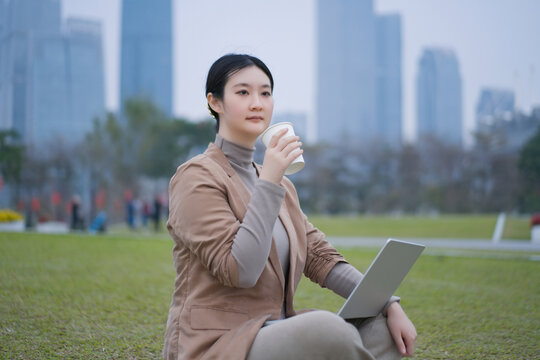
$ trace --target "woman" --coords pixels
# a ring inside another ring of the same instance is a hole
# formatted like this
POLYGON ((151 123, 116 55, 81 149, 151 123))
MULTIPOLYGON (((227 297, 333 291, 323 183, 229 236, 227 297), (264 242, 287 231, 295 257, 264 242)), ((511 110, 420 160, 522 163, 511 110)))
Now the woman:
POLYGON ((309 311, 298 315, 293 306, 293 296, 302 274, 346 298, 362 276, 324 239, 324 234, 310 224, 300 207, 294 186, 283 174, 290 163, 303 152, 298 137, 284 136, 284 131, 275 134, 266 150, 262 167, 253 163, 254 145, 258 137, 270 124, 273 108, 273 78, 265 64, 257 58, 247 55, 229 54, 218 59, 209 70, 206 86, 206 92, 209 110, 217 121, 217 135, 206 151, 180 166, 170 181, 170 212, 167 227, 174 241, 173 258, 177 273, 165 338, 164 359, 218 358, 223 359, 355 359, 396 358, 413 355, 416 330, 401 308, 396 298, 391 298, 382 315, 349 323, 333 313, 322 311, 309 311))

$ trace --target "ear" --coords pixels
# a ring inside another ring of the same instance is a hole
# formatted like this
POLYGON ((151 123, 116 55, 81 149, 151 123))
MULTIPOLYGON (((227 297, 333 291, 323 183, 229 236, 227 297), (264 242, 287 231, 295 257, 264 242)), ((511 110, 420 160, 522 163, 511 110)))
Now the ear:
POLYGON ((222 114, 223 112, 223 104, 221 100, 215 97, 214 97, 212 93, 208 93, 207 96, 207 101, 212 110, 219 114, 222 114))

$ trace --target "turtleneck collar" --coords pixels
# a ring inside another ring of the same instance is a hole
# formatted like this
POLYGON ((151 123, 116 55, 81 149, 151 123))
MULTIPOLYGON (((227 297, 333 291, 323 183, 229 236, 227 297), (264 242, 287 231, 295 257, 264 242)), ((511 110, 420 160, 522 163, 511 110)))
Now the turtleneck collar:
POLYGON ((253 157, 255 148, 251 148, 240 145, 227 140, 222 137, 217 133, 214 144, 221 149, 229 161, 245 169, 249 169, 252 168, 253 157))

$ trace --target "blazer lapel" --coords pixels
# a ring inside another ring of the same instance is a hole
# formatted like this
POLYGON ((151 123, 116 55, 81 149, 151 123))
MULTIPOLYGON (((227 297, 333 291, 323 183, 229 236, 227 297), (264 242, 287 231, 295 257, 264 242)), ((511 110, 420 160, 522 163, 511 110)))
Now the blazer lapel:
MULTIPOLYGON (((205 154, 222 167, 229 177, 233 182, 241 200, 242 207, 236 210, 240 213, 238 217, 241 222, 247 210, 251 195, 236 172, 232 167, 221 149, 211 142, 205 152, 205 154)), ((274 239, 273 239, 270 252, 269 259, 271 266, 278 277, 283 289, 285 285, 285 280, 274 239)), ((279 215, 283 223, 284 219, 288 220, 288 213, 282 204, 279 215)), ((258 176, 260 173, 261 167, 254 163, 258 176)), ((291 229, 285 226, 290 237, 291 229)))
MULTIPOLYGON (((296 236, 296 232, 286 205, 285 200, 280 210, 279 217, 280 218, 289 238, 289 266, 288 287, 295 286, 295 282, 294 277, 296 273, 296 266, 297 264, 296 257, 298 253, 298 242, 296 236)), ((286 293, 288 290, 286 288, 286 293)))
POLYGON ((223 168, 233 183, 235 189, 238 193, 239 198, 241 203, 240 208, 233 209, 237 215, 240 221, 243 221, 251 196, 249 192, 235 170, 233 169, 225 155, 222 150, 213 143, 210 143, 205 153, 208 157, 214 161, 223 168))

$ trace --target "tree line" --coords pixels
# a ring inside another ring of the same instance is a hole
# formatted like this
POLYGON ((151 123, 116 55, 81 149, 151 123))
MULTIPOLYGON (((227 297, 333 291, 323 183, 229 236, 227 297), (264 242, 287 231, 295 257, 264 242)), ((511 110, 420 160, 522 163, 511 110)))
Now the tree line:
POLYGON ((407 144, 399 148, 394 148, 379 142, 355 148, 340 146, 330 146, 318 145, 305 148, 304 155, 306 162, 305 169, 293 176, 302 203, 306 211, 331 214, 346 213, 430 213, 434 212, 453 213, 519 212, 527 213, 540 211, 540 128, 519 152, 502 151, 487 137, 477 136, 476 145, 470 150, 455 146, 434 137, 423 137, 414 144, 407 144))
MULTIPOLYGON (((211 120, 196 123, 180 118, 169 118, 149 101, 142 99, 127 100, 122 115, 109 113, 103 118, 94 120, 92 129, 82 141, 74 143, 61 139, 39 146, 24 146, 14 131, 3 131, 0 135, 0 169, 3 181, 9 186, 12 206, 23 212, 36 211, 33 207, 38 203, 38 211, 45 220, 67 219, 69 211, 69 199, 76 194, 89 193, 90 203, 85 204, 88 211, 88 218, 94 217, 99 210, 107 210, 111 221, 122 221, 124 214, 124 202, 127 191, 135 197, 147 195, 151 198, 155 194, 143 194, 142 180, 149 182, 171 177, 177 166, 194 154, 202 151, 215 135, 214 124, 211 120), (52 198, 61 199, 55 203, 52 198)), ((154 188, 155 192, 166 192, 166 188, 154 188)))
MULTIPOLYGON (((406 144, 398 148, 377 142, 355 147, 339 145, 317 144, 304 146, 305 169, 290 177, 296 186, 304 210, 308 212, 333 214, 346 213, 419 213, 442 212, 446 213, 515 212, 529 213, 540 211, 540 127, 519 151, 509 151, 501 148, 494 137, 477 133, 474 147, 466 150, 433 137, 420 138, 415 144, 406 144)), ((94 121, 92 130, 83 141, 75 144, 59 140, 47 145, 47 150, 23 146, 15 131, 0 131, 0 172, 3 182, 10 187, 12 204, 21 210, 29 207, 31 197, 41 199, 42 211, 50 217, 62 218, 66 216, 67 208, 54 203, 53 196, 66 202, 72 194, 89 191, 92 199, 91 210, 94 214, 102 206, 121 220, 124 196, 127 189, 135 195, 143 195, 142 180, 166 183, 178 165, 204 150, 215 137, 215 122, 210 120, 195 123, 185 119, 169 118, 148 101, 140 99, 127 101, 122 115, 108 114, 105 118, 94 121)), ((265 146, 259 144, 255 159, 261 161, 265 146)))

